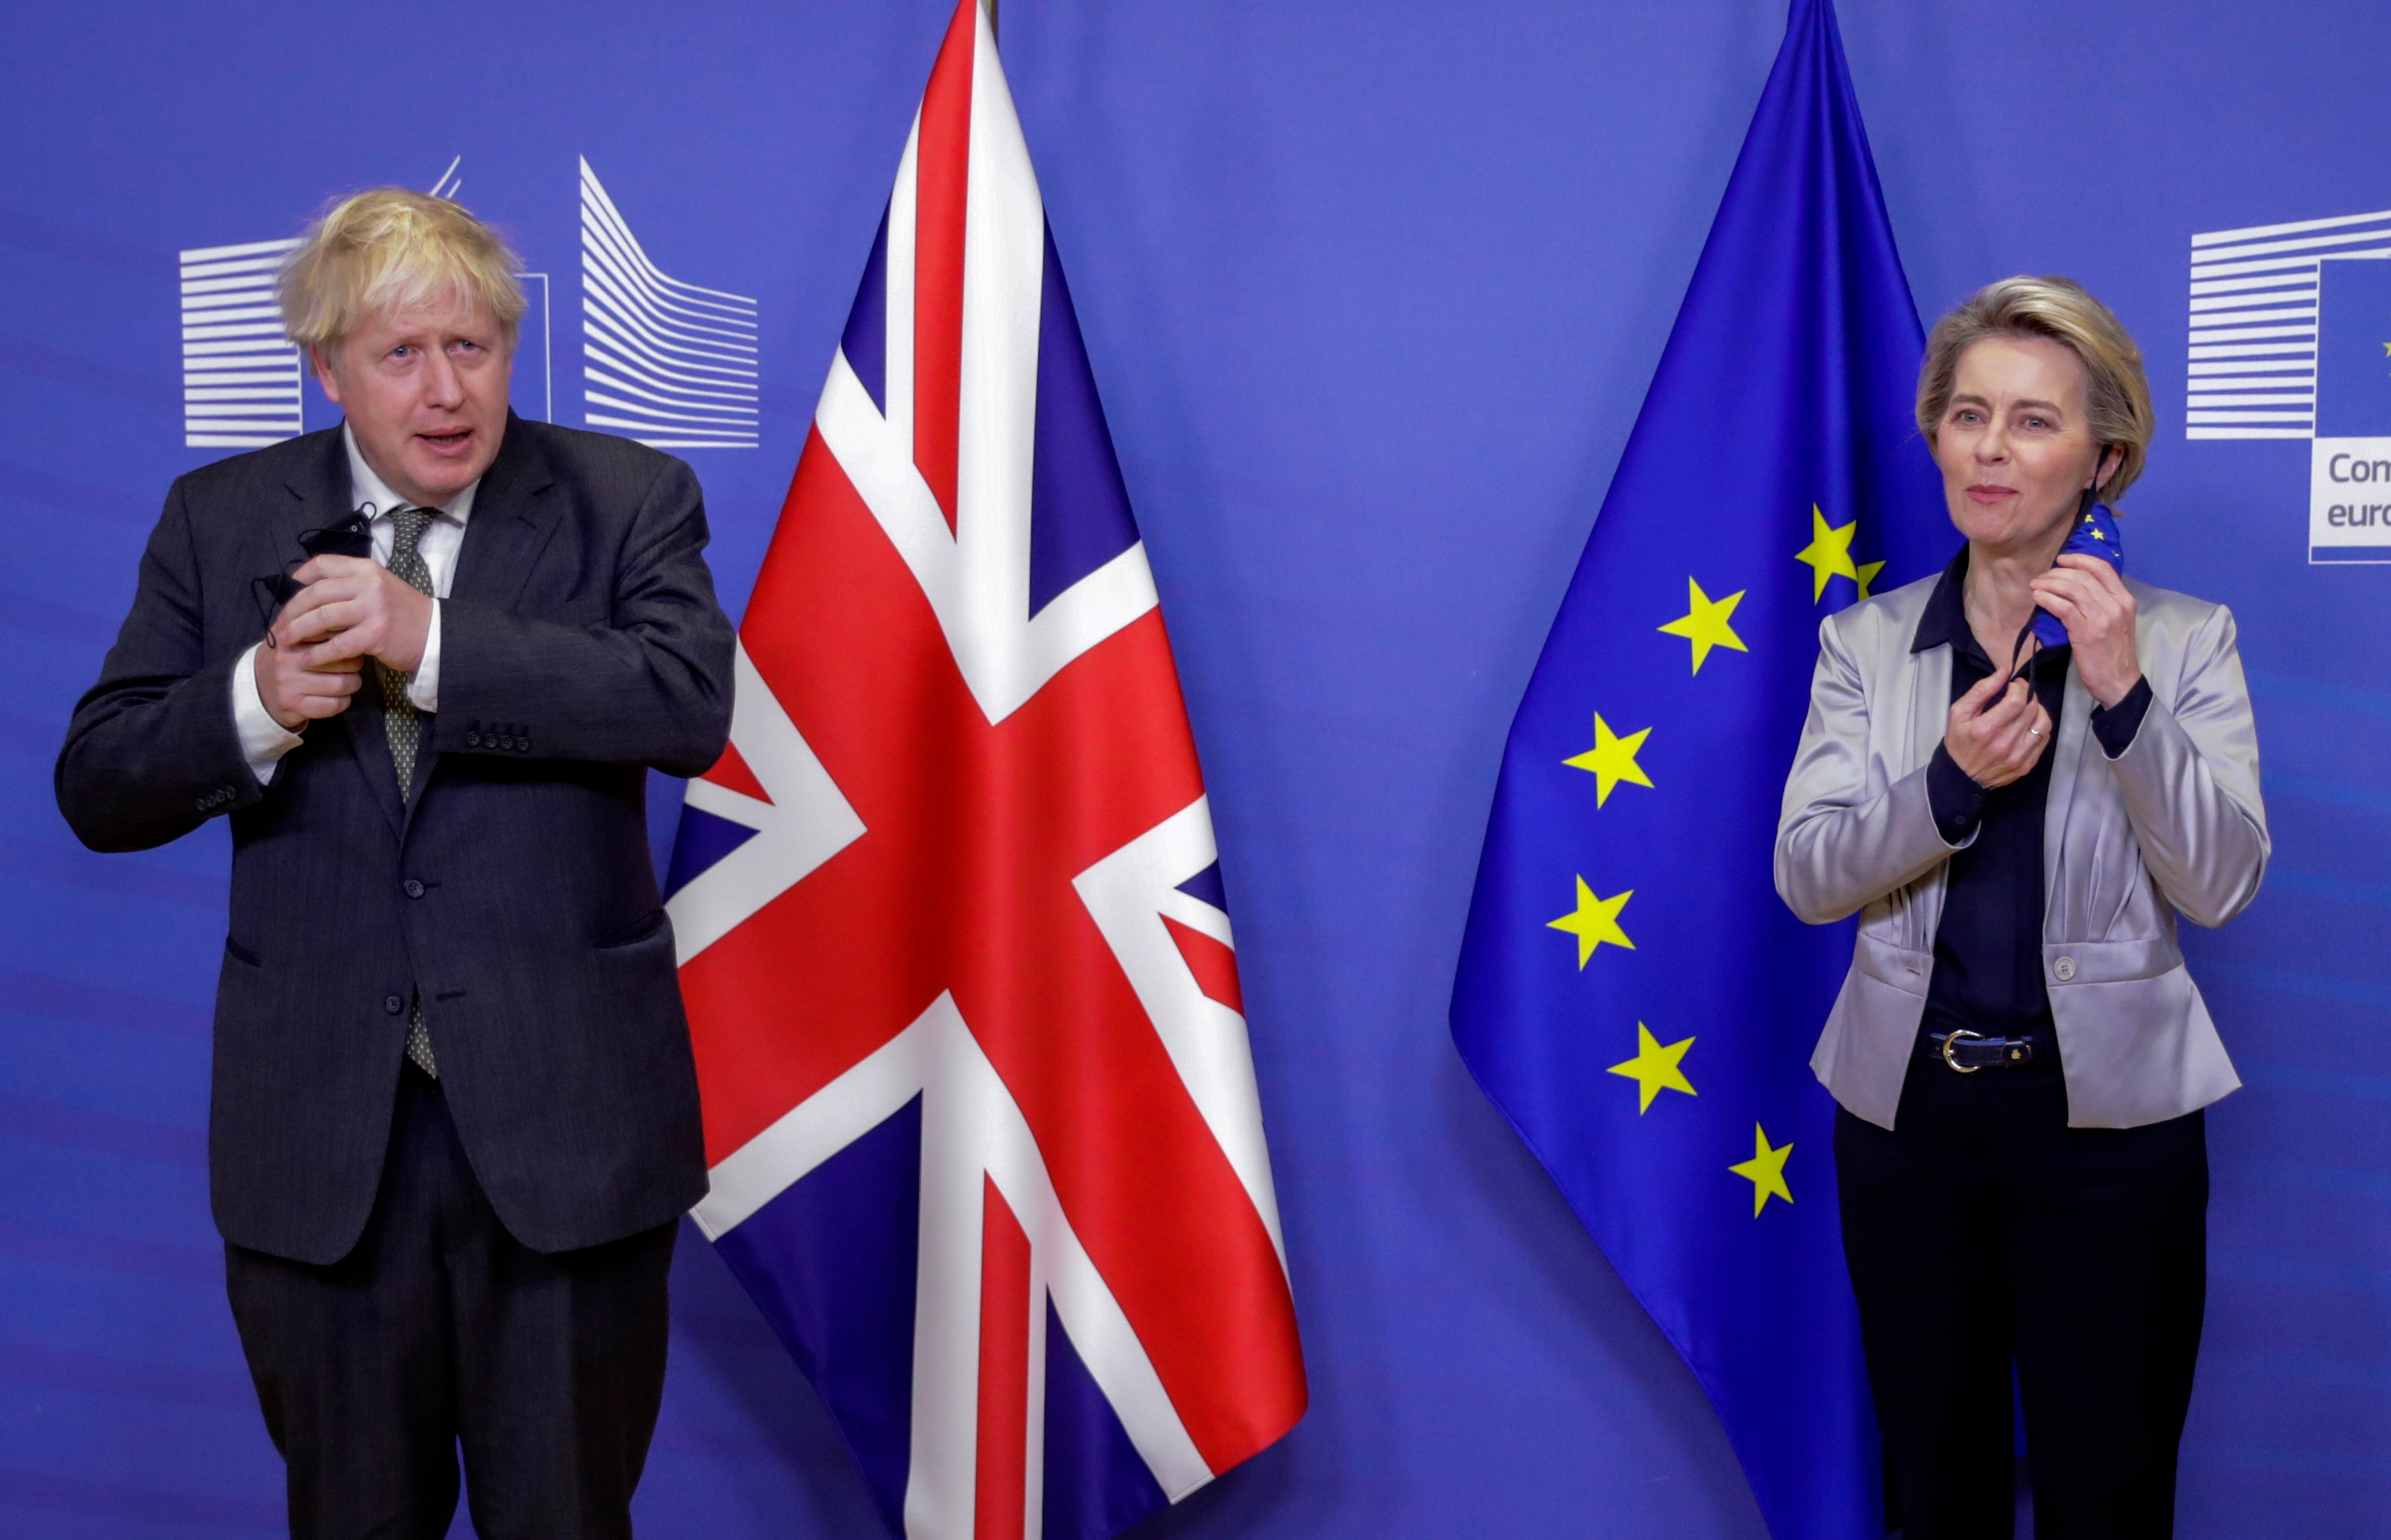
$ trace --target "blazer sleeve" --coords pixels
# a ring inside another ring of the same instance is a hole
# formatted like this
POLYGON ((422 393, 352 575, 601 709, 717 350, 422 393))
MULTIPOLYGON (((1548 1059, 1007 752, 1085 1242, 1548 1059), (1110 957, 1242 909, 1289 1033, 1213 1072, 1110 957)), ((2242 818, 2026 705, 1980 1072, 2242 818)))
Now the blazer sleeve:
POLYGON ((135 602, 96 683, 76 705, 53 773, 58 808, 78 838, 94 850, 123 851, 153 848, 181 836, 212 817, 254 804, 265 795, 244 757, 234 718, 230 673, 242 654, 207 662, 201 569, 185 482, 176 482, 144 553, 135 602))
POLYGON ((2240 912, 2256 895, 2272 848, 2261 796, 2255 724, 2230 611, 2219 604, 2192 630, 2186 643, 2181 676, 2170 700, 2154 693, 2135 738, 2111 764, 2145 862, 2164 895, 2184 916, 2204 926, 2218 926, 2240 912))
POLYGON ((717 601, 703 553, 709 535, 698 483, 687 465, 673 459, 644 494, 623 544, 607 622, 583 627, 529 618, 487 602, 444 600, 440 707, 433 723, 433 745, 443 754, 498 752, 500 734, 540 757, 643 764, 679 776, 695 776, 717 760, 728 740, 732 703, 733 631, 717 601))
POLYGON ((1976 837, 1974 830, 1960 846, 1946 845, 1934 820, 1928 793, 1927 767, 1920 767, 1872 795, 1869 791, 1870 730, 1868 692, 1836 615, 1823 620, 1809 710, 1784 793, 1774 858, 1776 890, 1798 917, 1814 925, 1838 920, 1924 874, 1976 837))

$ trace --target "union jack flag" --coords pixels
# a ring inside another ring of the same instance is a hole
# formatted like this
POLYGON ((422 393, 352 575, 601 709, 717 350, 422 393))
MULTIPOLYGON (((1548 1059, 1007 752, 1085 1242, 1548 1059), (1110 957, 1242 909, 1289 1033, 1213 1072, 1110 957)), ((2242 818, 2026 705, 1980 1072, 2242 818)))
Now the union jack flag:
POLYGON ((1305 1381, 1208 808, 1156 595, 988 18, 962 0, 941 47, 741 633, 730 748, 689 791, 667 886, 704 1095, 712 1191, 695 1215, 824 1396, 891 1524, 916 1540, 1101 1540, 1279 1439, 1305 1408, 1305 1381))

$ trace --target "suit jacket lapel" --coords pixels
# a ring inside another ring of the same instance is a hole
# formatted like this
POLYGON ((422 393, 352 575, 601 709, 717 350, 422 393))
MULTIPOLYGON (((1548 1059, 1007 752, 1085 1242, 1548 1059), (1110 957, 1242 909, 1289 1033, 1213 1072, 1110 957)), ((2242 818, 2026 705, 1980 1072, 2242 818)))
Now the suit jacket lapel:
POLYGON ((511 609, 515 606, 531 572, 553 530, 552 511, 543 495, 555 480, 521 421, 511 413, 499 453, 482 481, 466 527, 450 596, 511 609))
MULTIPOLYGON (((315 435, 307 455, 285 481, 291 501, 274 522, 261 571, 287 571, 304 552, 297 539, 305 531, 331 526, 353 511, 353 491, 343 433, 336 427, 315 435)), ((336 731, 343 735, 368 796, 381 811, 395 835, 403 833, 405 812, 398 795, 394 769, 382 730, 381 696, 371 664, 368 665, 350 707, 336 718, 339 727, 318 722, 308 731, 318 737, 336 731)))
MULTIPOLYGON (((498 453, 476 492, 450 586, 449 598, 514 609, 530 574, 554 530, 553 512, 543 495, 555 480, 520 419, 511 412, 498 453)), ((415 786, 401 817, 409 821, 428 788, 439 757, 431 745, 431 724, 428 720, 417 766, 415 786)), ((386 773, 396 807, 394 767, 386 773)))

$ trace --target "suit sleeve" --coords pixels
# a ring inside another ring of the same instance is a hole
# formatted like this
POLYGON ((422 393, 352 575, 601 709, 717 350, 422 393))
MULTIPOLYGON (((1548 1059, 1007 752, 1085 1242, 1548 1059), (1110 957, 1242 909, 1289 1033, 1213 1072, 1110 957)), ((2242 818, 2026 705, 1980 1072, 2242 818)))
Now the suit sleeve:
POLYGON ((1868 793, 1869 710, 1861 675, 1831 616, 1822 623, 1809 712, 1786 785, 1773 863, 1777 892, 1795 914, 1807 923, 1821 924, 1846 917, 1871 901, 1921 876, 1976 837, 1971 825, 1959 844, 1945 843, 1929 795, 1930 764, 1872 795, 1868 793))
POLYGON ((246 654, 207 663, 200 565, 184 484, 177 483, 144 552, 134 605, 103 665, 101 678, 77 705, 53 773, 58 806, 79 839, 97 851, 152 848, 180 836, 212 817, 256 803, 264 795, 244 754, 232 706, 231 670, 246 654))
POLYGON ((528 618, 492 604, 452 598, 443 602, 440 710, 433 721, 433 745, 444 754, 526 754, 545 758, 644 764, 675 775, 697 775, 717 760, 728 739, 731 709, 733 632, 716 599, 703 551, 709 537, 700 490, 691 469, 675 459, 646 491, 621 549, 607 622, 582 627, 528 618))
POLYGON ((2261 795, 2255 723, 2229 611, 2218 605, 2189 639, 2179 684, 2170 701, 2152 697, 2130 744, 2111 762, 2144 860, 2163 893, 2184 916, 2205 927, 2221 925, 2245 908, 2257 893, 2271 848, 2261 795))

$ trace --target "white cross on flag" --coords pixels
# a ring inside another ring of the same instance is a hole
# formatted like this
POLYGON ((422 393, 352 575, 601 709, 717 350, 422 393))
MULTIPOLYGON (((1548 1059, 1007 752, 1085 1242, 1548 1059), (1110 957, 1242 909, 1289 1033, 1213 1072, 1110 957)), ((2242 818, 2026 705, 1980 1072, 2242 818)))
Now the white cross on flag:
POLYGON ((1209 811, 1157 599, 987 17, 962 0, 943 43, 741 634, 731 748, 690 791, 667 885, 704 1100, 712 1192, 695 1214, 824 1396, 891 1524, 916 1540, 1103 1540, 1276 1441, 1302 1415, 1306 1388, 1209 811))

